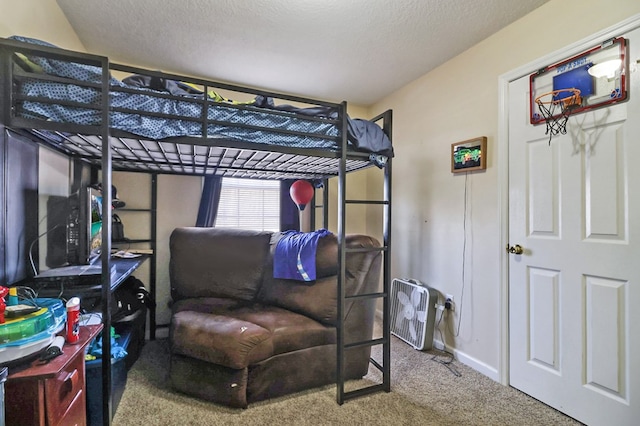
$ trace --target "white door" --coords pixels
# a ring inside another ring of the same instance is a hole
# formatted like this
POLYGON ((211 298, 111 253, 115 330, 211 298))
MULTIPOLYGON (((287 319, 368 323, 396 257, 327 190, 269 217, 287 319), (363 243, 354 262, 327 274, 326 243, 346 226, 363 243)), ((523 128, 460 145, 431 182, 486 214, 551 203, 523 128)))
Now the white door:
POLYGON ((620 104, 571 116, 566 135, 556 136, 550 142, 543 125, 529 125, 529 78, 525 77, 509 84, 509 245, 522 245, 524 253, 509 255, 509 381, 512 386, 588 425, 640 425, 640 80, 636 62, 640 57, 640 29, 624 36, 630 40, 629 101, 620 104))

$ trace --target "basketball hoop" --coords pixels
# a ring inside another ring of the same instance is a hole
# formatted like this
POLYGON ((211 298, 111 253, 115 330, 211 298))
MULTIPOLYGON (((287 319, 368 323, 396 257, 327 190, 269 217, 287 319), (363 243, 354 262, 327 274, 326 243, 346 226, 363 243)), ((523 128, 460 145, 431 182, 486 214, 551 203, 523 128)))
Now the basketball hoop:
POLYGON ((545 135, 549 133, 549 145, 552 137, 561 134, 566 134, 566 125, 569 117, 573 110, 581 106, 582 100, 579 89, 571 88, 566 88, 545 93, 535 98, 535 102, 538 106, 539 111, 546 123, 546 130, 545 135))

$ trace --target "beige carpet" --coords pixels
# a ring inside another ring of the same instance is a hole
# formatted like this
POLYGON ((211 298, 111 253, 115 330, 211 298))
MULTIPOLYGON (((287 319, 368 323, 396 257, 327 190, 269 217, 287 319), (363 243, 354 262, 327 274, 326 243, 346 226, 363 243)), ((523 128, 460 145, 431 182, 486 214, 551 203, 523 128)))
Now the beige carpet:
MULTIPOLYGON (((438 351, 428 352, 417 351, 394 337, 392 348, 392 392, 378 393, 347 401, 341 406, 335 402, 336 386, 329 386, 250 405, 248 409, 232 409, 196 399, 174 392, 167 381, 168 345, 166 339, 147 342, 140 358, 129 372, 127 384, 113 421, 114 426, 143 425, 241 425, 245 426, 278 424, 287 425, 535 425, 575 425, 579 423, 514 389, 499 384, 457 361, 447 366, 432 359, 449 360, 438 351)), ((379 373, 373 366, 365 380, 350 382, 349 387, 373 382, 380 383, 379 373)))

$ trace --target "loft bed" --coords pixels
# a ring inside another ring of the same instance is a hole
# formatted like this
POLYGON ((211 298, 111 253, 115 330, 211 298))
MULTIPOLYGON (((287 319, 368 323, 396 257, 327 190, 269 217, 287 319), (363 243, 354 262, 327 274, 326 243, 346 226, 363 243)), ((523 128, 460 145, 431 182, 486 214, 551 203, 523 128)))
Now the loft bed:
POLYGON ((56 47, 44 42, 21 37, 5 41, 15 48, 11 81, 5 81, 11 88, 10 104, 5 112, 14 127, 39 130, 34 132, 44 143, 57 150, 98 165, 102 156, 102 122, 109 122, 112 164, 114 170, 200 175, 214 175, 268 179, 298 178, 319 179, 337 176, 343 134, 348 135, 346 172, 367 168, 372 162, 382 164, 392 155, 391 143, 380 127, 370 121, 348 118, 345 104, 330 103, 254 90, 109 63, 105 58, 96 58, 67 51, 65 59, 54 59, 56 47), (223 89, 256 96, 249 100, 235 103, 222 97, 212 89, 223 89), (112 70, 132 74, 122 81, 111 76, 112 70), (300 103, 303 107, 286 104, 275 105, 276 99, 300 103), (109 93, 106 117, 104 93, 109 93))
MULTIPOLYGON (((382 204, 385 208, 383 293, 364 297, 385 297, 384 338, 375 344, 384 344, 383 366, 371 360, 383 373, 383 385, 368 390, 344 392, 344 375, 339 369, 337 402, 374 391, 390 389, 388 311, 390 225, 391 131, 391 110, 369 121, 350 118, 346 112, 346 103, 331 103, 110 63, 108 58, 61 49, 42 41, 21 37, 0 39, 0 94, 0 118, 5 127, 28 133, 38 143, 102 170, 102 187, 111 187, 111 171, 131 171, 151 173, 272 179, 294 179, 325 180, 338 177, 338 235, 340 246, 341 276, 344 280, 345 207, 347 203, 382 204), (384 201, 345 200, 346 173, 364 169, 375 165, 384 170, 384 201), (232 92, 245 100, 233 101, 220 95, 219 91, 232 92), (127 75, 121 81, 114 75, 127 75)), ((109 274, 103 274, 103 323, 106 330, 111 326, 109 301, 111 286, 109 274)), ((103 359, 103 384, 104 406, 109 404, 111 363, 103 359)), ((102 236, 110 236, 110 208, 104 207, 105 224, 102 236)), ((344 355, 340 337, 341 323, 338 327, 338 366, 344 355)), ((102 255, 102 270, 109 270, 109 255, 102 255)), ((103 238, 103 253, 109 253, 109 238, 103 238)), ((105 206, 111 206, 111 194, 103 194, 105 206)), ((326 225, 328 197, 324 190, 325 199, 323 205, 326 225)), ((105 339, 103 351, 110 353, 110 339, 105 339)), ((340 305, 344 304, 344 293, 339 287, 340 305)))

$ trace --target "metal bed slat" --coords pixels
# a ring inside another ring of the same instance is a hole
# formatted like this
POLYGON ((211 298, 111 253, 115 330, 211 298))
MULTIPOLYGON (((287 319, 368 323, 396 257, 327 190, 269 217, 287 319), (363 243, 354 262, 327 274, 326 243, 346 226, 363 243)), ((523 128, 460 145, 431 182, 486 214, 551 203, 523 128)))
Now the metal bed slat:
POLYGON ((78 135, 78 137, 85 141, 88 146, 92 147, 95 151, 99 153, 100 152, 102 148, 102 143, 100 139, 100 144, 94 143, 91 142, 91 140, 83 135, 78 135))
POLYGON ((194 145, 191 145, 191 158, 193 159, 192 163, 192 167, 194 174, 195 172, 195 168, 196 160, 195 162, 196 156, 196 150, 194 145))
POLYGON ((271 162, 270 157, 274 155, 278 155, 275 153, 264 153, 260 152, 260 154, 264 154, 263 157, 256 161, 255 167, 260 167, 262 164, 267 163, 267 164, 271 162))
MULTIPOLYGON (((164 160, 165 165, 169 163, 169 160, 162 146, 159 142, 155 142, 155 146, 159 147, 158 148, 158 152, 160 152, 165 161, 164 160)), ((141 145, 145 150, 150 159, 151 160, 155 160, 154 156, 152 155, 151 151, 144 142, 142 139, 140 142, 141 145)))
POLYGON ((253 151, 245 160, 245 165, 250 168, 254 168, 258 161, 259 161, 258 158, 260 154, 257 152, 253 151))
POLYGON ((124 138, 117 138, 117 139, 120 143, 126 147, 131 154, 140 160, 142 158, 129 146, 124 138))
MULTIPOLYGON (((54 132, 57 136, 66 141, 73 146, 74 146, 78 149, 71 152, 76 153, 74 154, 79 154, 79 149, 86 153, 86 155, 92 156, 96 153, 89 152, 84 145, 78 143, 72 139, 63 134, 59 132, 54 132)), ((48 140, 48 137, 41 132, 37 130, 32 130, 35 134, 40 136, 40 138, 44 140, 48 140)), ((61 146, 65 148, 65 145, 61 146)))
MULTIPOLYGON (((263 177, 266 172, 281 178, 294 177, 305 178, 311 176, 322 179, 333 176, 338 159, 322 157, 318 158, 298 155, 208 146, 202 146, 202 153, 196 148, 196 158, 186 163, 188 157, 182 150, 193 148, 188 144, 176 144, 167 142, 131 139, 118 137, 114 139, 114 158, 118 165, 118 169, 134 170, 138 168, 148 171, 167 171, 179 173, 191 172, 198 175, 215 174, 220 175, 219 169, 233 171, 233 175, 238 175, 238 169, 251 168, 263 177), (216 168, 211 169, 211 159, 216 161, 216 168), (129 165, 123 164, 127 160, 129 165)), ((55 136, 65 141, 63 145, 53 145, 69 154, 82 156, 93 161, 99 160, 100 139, 96 136, 75 135, 71 137, 57 132, 55 136)), ((369 167, 368 161, 360 160, 348 160, 347 171, 353 171, 369 167)), ((44 134, 34 130, 43 140, 48 137, 44 134)))
MULTIPOLYGON (((181 145, 175 145, 176 150, 176 154, 182 170, 184 174, 185 171, 186 173, 186 169, 184 161, 182 159, 182 154, 180 148, 181 145)), ((163 147, 159 144, 162 148, 164 153, 165 152, 163 147)))
MULTIPOLYGON (((338 151, 333 149, 305 148, 282 145, 274 145, 243 141, 237 139, 212 137, 206 140, 199 137, 193 137, 183 136, 165 139, 161 142, 170 143, 184 143, 190 145, 212 146, 253 150, 265 152, 274 152, 296 154, 306 156, 335 158, 339 158, 340 155, 338 151)), ((147 139, 116 129, 111 129, 112 136, 145 140, 147 139)), ((353 151, 348 153, 348 158, 359 158, 368 159, 370 153, 353 151)))
POLYGON ((213 157, 213 147, 209 147, 207 151, 207 154, 205 164, 205 174, 206 172, 206 171, 209 167, 209 162, 213 157))
POLYGON ((266 162, 267 165, 272 165, 278 162, 285 154, 281 153, 272 153, 268 155, 263 159, 263 162, 266 162), (267 160, 267 158, 275 156, 276 157, 269 160, 267 160))
POLYGON ((217 169, 222 166, 221 165, 227 155, 229 151, 229 148, 223 148, 222 151, 221 155, 219 157, 218 162, 216 166, 216 170, 217 169))
POLYGON ((239 152, 238 150, 234 156, 233 155, 230 164, 230 168, 241 168, 239 167, 234 166, 238 160, 238 159, 242 152, 242 150, 239 150, 239 152))

